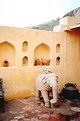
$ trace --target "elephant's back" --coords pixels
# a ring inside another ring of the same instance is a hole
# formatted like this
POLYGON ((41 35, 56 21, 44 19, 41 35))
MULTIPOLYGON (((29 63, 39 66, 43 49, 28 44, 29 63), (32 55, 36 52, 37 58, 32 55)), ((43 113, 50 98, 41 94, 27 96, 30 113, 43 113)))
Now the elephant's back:
POLYGON ((42 74, 38 76, 36 80, 36 88, 39 90, 44 90, 44 87, 43 80, 45 76, 46 75, 42 74))

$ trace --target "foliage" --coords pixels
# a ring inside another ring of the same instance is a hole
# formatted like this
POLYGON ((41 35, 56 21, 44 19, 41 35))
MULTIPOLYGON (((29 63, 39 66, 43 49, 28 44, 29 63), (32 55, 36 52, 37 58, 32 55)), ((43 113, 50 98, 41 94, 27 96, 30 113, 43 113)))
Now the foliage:
POLYGON ((36 25, 38 26, 33 26, 32 29, 47 30, 52 31, 54 26, 58 25, 59 23, 60 18, 57 18, 55 21, 54 19, 48 22, 42 24, 36 25))

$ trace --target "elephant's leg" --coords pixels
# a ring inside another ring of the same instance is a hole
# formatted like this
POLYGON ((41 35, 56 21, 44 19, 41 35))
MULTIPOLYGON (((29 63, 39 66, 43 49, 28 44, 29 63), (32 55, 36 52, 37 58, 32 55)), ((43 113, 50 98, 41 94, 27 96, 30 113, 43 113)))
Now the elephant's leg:
POLYGON ((40 100, 40 90, 36 89, 36 100, 40 100))
POLYGON ((44 100, 45 104, 46 107, 50 107, 49 99, 48 95, 48 91, 44 90, 42 90, 41 93, 44 100))
POLYGON ((52 89, 52 90, 53 99, 52 99, 49 101, 53 104, 57 102, 58 91, 57 90, 57 86, 54 86, 52 89))
POLYGON ((57 88, 53 89, 53 95, 54 103, 58 102, 57 101, 57 89, 55 89, 57 88))

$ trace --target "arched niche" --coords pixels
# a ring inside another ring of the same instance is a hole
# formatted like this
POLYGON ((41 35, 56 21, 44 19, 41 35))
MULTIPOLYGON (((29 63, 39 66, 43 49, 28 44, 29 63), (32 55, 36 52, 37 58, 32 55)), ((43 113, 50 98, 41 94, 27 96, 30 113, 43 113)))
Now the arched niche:
POLYGON ((26 56, 24 56, 22 60, 22 66, 27 66, 28 64, 28 57, 26 56))
POLYGON ((15 55, 16 51, 14 46, 10 43, 6 41, 5 41, 1 43, 0 44, 0 66, 3 67, 1 66, 7 67, 3 65, 5 64, 3 63, 7 62, 8 64, 8 66, 15 66, 15 55), (6 60, 6 61, 5 62, 5 60, 6 60))
POLYGON ((40 65, 41 66, 46 65, 50 65, 50 47, 47 45, 43 43, 39 45, 35 48, 34 55, 34 64, 35 66, 40 65))
POLYGON ((56 60, 56 65, 60 65, 60 57, 57 57, 56 60))
POLYGON ((60 46, 59 42, 56 46, 56 52, 59 53, 60 51, 60 46))
POLYGON ((26 41, 24 41, 22 45, 22 51, 25 52, 28 50, 28 42, 26 41))

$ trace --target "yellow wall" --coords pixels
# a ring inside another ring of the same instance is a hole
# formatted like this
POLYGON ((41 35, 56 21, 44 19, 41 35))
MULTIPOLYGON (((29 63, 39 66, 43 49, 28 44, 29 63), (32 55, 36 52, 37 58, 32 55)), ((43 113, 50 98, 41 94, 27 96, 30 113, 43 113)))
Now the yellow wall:
POLYGON ((65 81, 71 82, 75 83, 80 86, 80 30, 77 29, 69 32, 66 32, 66 37, 67 35, 66 40, 66 47, 65 62, 65 81))
POLYGON ((61 19, 60 20, 60 24, 62 25, 66 25, 70 26, 75 25, 80 23, 80 18, 76 17, 66 16, 68 17, 65 17, 61 19))
POLYGON ((51 70, 59 76, 58 89, 58 91, 60 91, 64 85, 64 84, 69 82, 76 83, 79 85, 80 85, 80 80, 79 82, 80 76, 80 39, 79 35, 80 35, 79 31, 65 32, 55 32, 39 30, 27 29, 18 28, 8 27, 0 27, 0 78, 3 78, 3 86, 5 91, 4 96, 5 94, 5 100, 9 100, 19 98, 26 97, 30 96, 35 95, 35 89, 36 91, 35 83, 36 77, 41 73, 44 66, 34 66, 34 60, 37 58, 50 59, 50 63, 49 68, 51 68, 51 70), (10 64, 9 67, 3 67, 2 64, 4 59, 6 59, 6 57, 10 64), (25 45, 22 43, 26 42, 26 44, 25 45), (59 61, 58 59, 59 57, 59 61))

